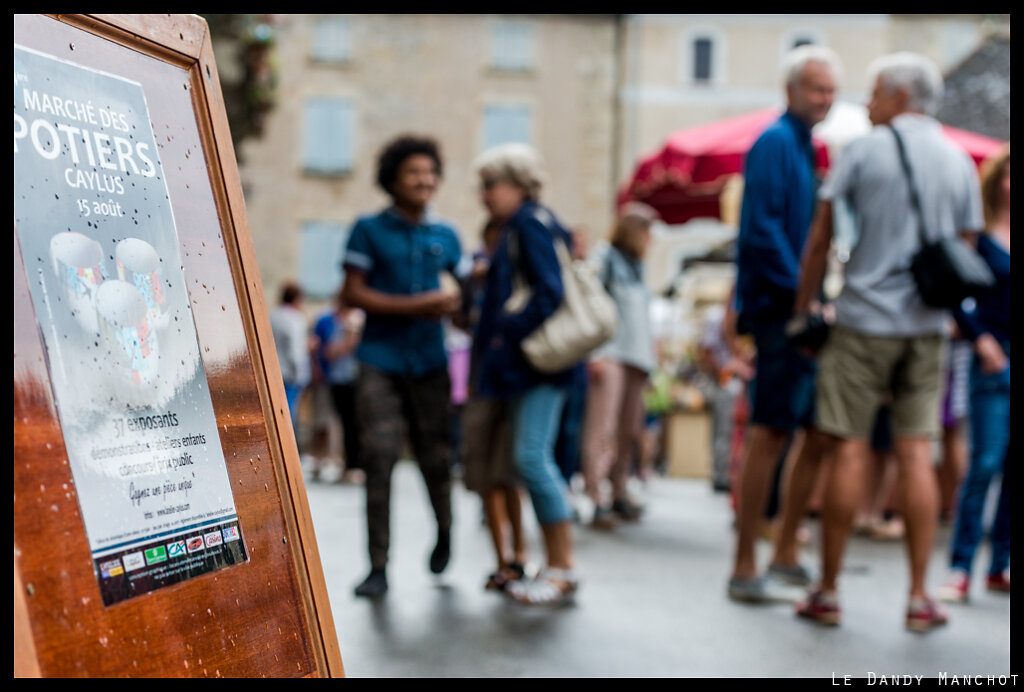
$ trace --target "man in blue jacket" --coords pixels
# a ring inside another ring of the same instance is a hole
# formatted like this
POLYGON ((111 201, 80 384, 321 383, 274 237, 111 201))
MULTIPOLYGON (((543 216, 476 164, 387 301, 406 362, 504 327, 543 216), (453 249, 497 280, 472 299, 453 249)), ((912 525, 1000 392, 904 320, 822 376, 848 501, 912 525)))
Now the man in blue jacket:
POLYGON ((450 553, 450 386, 441 318, 456 314, 462 301, 458 293, 440 289, 440 272, 462 274, 472 263, 463 257, 455 229, 433 216, 428 207, 441 177, 442 161, 434 140, 404 135, 389 143, 380 154, 377 183, 392 198, 393 205, 379 213, 359 219, 352 229, 343 262, 346 272, 344 295, 348 305, 363 309, 367 315, 363 335, 356 354, 360 364, 356 396, 366 480, 368 537, 371 573, 355 590, 356 596, 379 597, 387 592, 386 569, 389 541, 390 480, 407 436, 425 481, 438 526, 437 542, 429 559, 430 570, 437 575, 446 568, 450 553))
MULTIPOLYGON (((748 153, 745 165, 745 183, 738 240, 736 298, 741 330, 752 333, 757 351, 756 373, 751 385, 751 417, 740 485, 735 562, 727 590, 731 599, 750 602, 767 602, 791 597, 757 572, 755 545, 774 471, 787 441, 796 430, 808 428, 813 423, 815 363, 789 343, 784 326, 792 314, 802 251, 814 215, 817 184, 811 128, 825 118, 833 102, 839 62, 832 52, 820 46, 801 46, 787 56, 784 71, 788 110, 760 136, 748 153)), ((818 435, 804 434, 803 443, 791 446, 797 454, 784 502, 783 522, 769 576, 797 585, 808 585, 811 576, 797 563, 796 534, 806 500, 813 487, 821 447, 818 435)))

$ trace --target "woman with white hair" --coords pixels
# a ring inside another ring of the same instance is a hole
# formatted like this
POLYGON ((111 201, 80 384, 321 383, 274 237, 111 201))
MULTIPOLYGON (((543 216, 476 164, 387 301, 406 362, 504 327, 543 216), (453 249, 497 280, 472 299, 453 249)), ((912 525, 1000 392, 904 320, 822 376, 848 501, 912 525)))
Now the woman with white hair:
POLYGON ((525 358, 520 347, 523 340, 556 311, 563 299, 564 292, 555 243, 563 243, 571 249, 571 236, 553 214, 539 204, 542 175, 539 157, 532 148, 519 144, 507 144, 485 151, 474 165, 480 179, 482 202, 492 217, 502 220, 502 234, 489 271, 474 350, 479 363, 478 390, 481 395, 509 401, 512 414, 514 462, 529 493, 542 530, 548 565, 532 580, 511 581, 505 592, 519 602, 530 605, 555 605, 569 601, 578 587, 578 578, 573 569, 572 508, 569 502, 567 486, 555 462, 554 452, 560 415, 574 371, 579 365, 551 375, 537 371, 525 358), (505 309, 517 275, 530 287, 530 297, 523 308, 513 312, 505 309))

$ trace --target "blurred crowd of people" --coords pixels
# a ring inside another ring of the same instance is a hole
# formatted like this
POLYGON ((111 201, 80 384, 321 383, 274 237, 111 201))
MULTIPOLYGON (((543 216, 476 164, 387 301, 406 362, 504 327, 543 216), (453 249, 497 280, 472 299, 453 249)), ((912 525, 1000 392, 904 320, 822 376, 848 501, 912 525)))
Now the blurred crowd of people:
MULTIPOLYGON (((940 518, 956 516, 950 576, 937 591, 938 599, 962 603, 968 599, 972 558, 981 538, 982 505, 993 477, 1008 478, 1009 417, 1001 402, 1009 398, 1009 147, 978 172, 969 156, 945 138, 933 115, 942 91, 942 77, 933 63, 914 53, 898 53, 878 59, 870 67, 869 134, 849 144, 823 180, 816 175, 810 129, 828 114, 841 72, 836 56, 823 47, 806 47, 792 52, 786 71, 787 112, 761 135, 747 156, 739 236, 734 329, 753 338, 754 374, 746 381, 750 401, 749 428, 739 476, 736 554, 727 594, 735 600, 759 603, 792 600, 789 584, 809 589, 797 606, 797 615, 827 626, 841 623, 838 579, 849 536, 854 530, 878 538, 906 539, 909 576, 906 628, 923 633, 946 624, 949 616, 929 593, 926 576, 940 518), (918 256, 925 246, 942 243, 968 243, 990 269, 992 282, 947 306, 925 294, 918 256), (842 288, 836 297, 823 295, 837 201, 853 210, 857 239, 842 270, 842 288), (781 511, 772 560, 763 574, 756 566, 754 544, 772 483, 788 445, 781 511), (818 485, 821 520, 821 574, 798 561, 798 528, 818 485), (936 469, 935 440, 941 440, 941 462, 936 469), (966 375, 972 348, 974 364, 966 375)), ((991 534, 992 554, 986 584, 991 591, 1009 592, 1008 494, 1003 491, 991 534)))
MULTIPOLYGON (((820 46, 802 46, 789 54, 783 71, 787 111, 761 135, 746 157, 735 287, 724 304, 706 312, 698 360, 708 382, 712 490, 731 493, 737 542, 726 591, 733 600, 755 603, 795 600, 793 588, 807 588, 795 612, 820 624, 839 625, 838 575, 850 533, 907 540, 909 573, 906 626, 924 632, 946 623, 948 615, 929 594, 925 577, 940 518, 955 522, 949 575, 936 595, 945 601, 966 602, 990 483, 1001 476, 1002 490, 994 520, 987 589, 1009 591, 1009 149, 984 164, 980 177, 969 157, 945 139, 933 114, 943 83, 936 67, 917 54, 884 56, 871 66, 870 134, 849 144, 824 178, 816 165, 810 132, 828 113, 842 74, 837 56, 820 46), (990 269, 995 283, 952 310, 925 304, 909 268, 926 235, 969 243, 990 269), (853 209, 859 237, 844 265, 842 291, 829 297, 823 291, 837 199, 853 209), (821 571, 799 560, 811 511, 821 516, 821 571), (759 570, 755 547, 771 517, 772 560, 759 570)), ((298 285, 286 284, 271 321, 293 424, 305 389, 316 422, 333 410, 343 432, 343 481, 365 484, 369 572, 354 592, 376 599, 388 592, 390 477, 396 461, 411 456, 421 469, 438 528, 427 566, 440 574, 450 561, 453 477, 478 494, 495 553, 483 586, 529 606, 569 602, 581 583, 573 536, 577 522, 600 532, 642 519, 644 507, 630 492, 629 479, 650 469, 651 434, 670 405, 656 352, 644 266, 658 212, 636 201, 620 207, 606 240, 588 249, 586 233, 570 230, 542 200, 546 174, 539 154, 524 144, 506 144, 484 151, 473 164, 487 220, 474 253, 464 252, 455 228, 435 215, 430 203, 443 176, 443 155, 431 137, 404 134, 386 145, 379 156, 377 181, 392 203, 354 223, 343 255, 344 283, 331 308, 307 326, 298 285), (586 271, 599 283, 618 311, 615 335, 568 367, 542 368, 524 354, 524 342, 569 305, 576 272, 586 271), (542 531, 543 567, 531 571, 522 512, 527 495, 542 531)), ((313 479, 321 477, 326 442, 301 440, 313 479)))

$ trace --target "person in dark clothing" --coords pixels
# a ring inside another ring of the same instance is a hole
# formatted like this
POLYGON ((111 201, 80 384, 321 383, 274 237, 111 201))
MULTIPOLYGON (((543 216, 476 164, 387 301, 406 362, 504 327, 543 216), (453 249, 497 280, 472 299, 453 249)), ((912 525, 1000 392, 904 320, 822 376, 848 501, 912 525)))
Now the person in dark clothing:
POLYGON ((350 482, 362 476, 363 472, 356 410, 356 381, 359 369, 354 354, 359 342, 362 329, 363 315, 346 304, 344 300, 343 291, 339 291, 330 310, 324 313, 315 323, 313 331, 317 339, 317 362, 329 388, 332 402, 342 425, 344 448, 344 471, 342 479, 350 482))
POLYGON ((459 311, 460 295, 440 289, 440 272, 457 275, 468 271, 469 258, 463 259, 458 236, 452 226, 436 218, 428 208, 442 174, 442 160, 434 140, 406 135, 389 143, 380 154, 377 182, 391 197, 393 205, 377 214, 360 218, 351 231, 344 259, 346 273, 344 296, 349 305, 365 310, 367 317, 357 356, 360 363, 357 404, 366 477, 368 535, 371 573, 355 590, 356 596, 379 597, 387 592, 386 566, 389 543, 390 482, 393 467, 403 451, 402 443, 407 435, 426 484, 438 526, 437 542, 428 561, 431 572, 440 574, 449 563, 451 517, 450 385, 441 319, 459 311))
POLYGON ((989 591, 1009 593, 1009 571, 1011 527, 1009 471, 1011 439, 1010 400, 1010 338, 1011 324, 1010 301, 1010 163, 1009 147, 985 163, 982 173, 982 201, 988 231, 977 238, 977 249, 996 277, 996 284, 978 297, 973 311, 958 309, 954 314, 961 331, 973 345, 974 355, 970 377, 971 454, 967 476, 963 482, 951 555, 951 574, 937 594, 941 599, 952 602, 968 601, 973 557, 983 534, 982 517, 986 497, 993 478, 1002 473, 1000 495, 991 531, 992 548, 986 585, 989 591))
POLYGON ((741 472, 736 551, 727 593, 731 599, 762 604, 789 596, 757 572, 755 549, 756 536, 781 451, 795 431, 801 431, 801 443, 793 445, 796 456, 784 496, 783 522, 768 576, 803 587, 811 582, 809 571, 797 562, 796 533, 817 473, 823 441, 813 430, 816 364, 789 341, 785 331, 786 321, 792 316, 802 254, 815 209, 817 182, 810 128, 826 117, 833 101, 839 64, 832 51, 819 46, 802 46, 789 53, 785 73, 788 110, 757 139, 745 161, 745 183, 738 240, 736 299, 742 331, 752 333, 757 351, 755 379, 749 384, 751 411, 746 450, 741 472))
MULTIPOLYGON (((504 591, 509 582, 521 579, 525 575, 526 541, 521 518, 522 503, 520 495, 519 479, 512 456, 511 428, 507 401, 478 392, 479 350, 473 349, 470 357, 468 399, 462 413, 463 441, 462 456, 464 465, 463 482, 466 488, 481 495, 484 515, 495 551, 496 569, 488 576, 485 586, 487 590, 504 591)), ((501 237, 502 219, 490 218, 483 229, 483 247, 473 257, 473 272, 462 281, 463 311, 456 323, 476 338, 484 299, 488 270, 501 237)))

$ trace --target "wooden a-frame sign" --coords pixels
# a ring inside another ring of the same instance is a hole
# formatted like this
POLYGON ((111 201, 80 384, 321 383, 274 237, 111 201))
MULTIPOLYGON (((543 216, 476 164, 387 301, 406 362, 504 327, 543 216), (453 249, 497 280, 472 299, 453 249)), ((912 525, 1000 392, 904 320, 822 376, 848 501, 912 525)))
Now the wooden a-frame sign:
POLYGON ((57 15, 15 15, 14 468, 14 676, 269 676, 340 676, 344 674, 254 251, 207 24, 193 15, 57 15))

